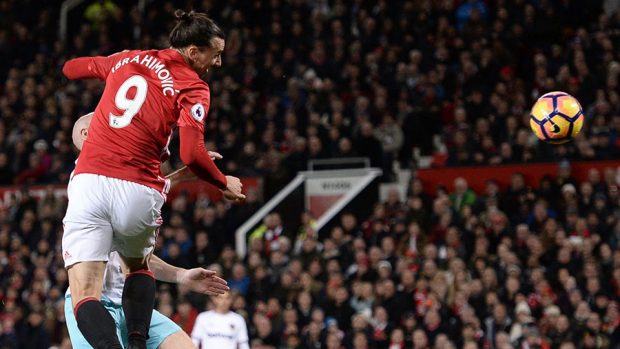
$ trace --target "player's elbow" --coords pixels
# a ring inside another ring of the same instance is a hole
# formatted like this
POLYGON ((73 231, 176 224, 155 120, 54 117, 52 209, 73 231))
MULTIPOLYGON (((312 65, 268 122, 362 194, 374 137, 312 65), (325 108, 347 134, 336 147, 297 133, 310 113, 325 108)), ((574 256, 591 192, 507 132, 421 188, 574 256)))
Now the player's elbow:
POLYGON ((192 167, 196 164, 197 160, 196 152, 186 148, 182 147, 180 152, 180 156, 182 163, 191 168, 192 167))
POLYGON ((73 59, 68 61, 63 65, 62 71, 63 75, 69 79, 74 79, 76 78, 74 66, 74 61, 73 59))
POLYGON ((182 162, 187 166, 191 168, 196 165, 199 161, 199 156, 206 152, 203 141, 196 132, 190 128, 186 127, 180 127, 180 157, 182 162))

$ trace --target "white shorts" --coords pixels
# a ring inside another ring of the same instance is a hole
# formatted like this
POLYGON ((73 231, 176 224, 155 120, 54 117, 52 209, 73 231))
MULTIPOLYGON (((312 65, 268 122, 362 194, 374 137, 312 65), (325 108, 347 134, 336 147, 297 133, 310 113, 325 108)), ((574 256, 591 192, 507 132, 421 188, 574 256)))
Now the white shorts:
POLYGON ((161 209, 165 200, 164 196, 155 189, 136 183, 119 179, 93 174, 79 174, 72 178, 68 186, 68 206, 66 214, 63 220, 64 230, 62 241, 63 256, 66 268, 78 262, 93 261, 107 261, 110 251, 118 251, 121 255, 131 258, 143 258, 153 251, 158 229, 161 224, 161 209))

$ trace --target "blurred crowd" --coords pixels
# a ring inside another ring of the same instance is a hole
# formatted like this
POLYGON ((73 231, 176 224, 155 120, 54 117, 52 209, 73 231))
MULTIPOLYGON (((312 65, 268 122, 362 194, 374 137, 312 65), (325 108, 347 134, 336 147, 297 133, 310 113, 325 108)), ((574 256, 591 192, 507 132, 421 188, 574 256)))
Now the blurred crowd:
MULTIPOLYGON (((433 167, 563 160, 617 159, 620 144, 619 77, 620 11, 602 11, 612 1, 446 0, 363 1, 313 0, 148 1, 143 15, 134 1, 89 1, 69 14, 69 34, 64 42, 58 37, 59 6, 36 0, 0 0, 0 185, 21 184, 24 189, 0 210, 0 348, 69 348, 62 310, 67 279, 59 249, 65 203, 50 192, 39 200, 29 196, 27 184, 66 184, 76 156, 69 134, 76 118, 95 109, 103 83, 92 81, 68 82, 60 73, 63 62, 73 56, 112 53, 129 48, 164 48, 175 8, 206 10, 228 33, 222 67, 209 76, 212 100, 205 133, 208 148, 223 154, 222 171, 235 175, 263 177, 266 197, 273 194, 312 159, 365 156, 391 180, 393 167, 415 167, 420 157, 431 156, 433 167), (535 140, 529 130, 528 109, 537 96, 552 90, 565 90, 581 100, 587 123, 580 137, 567 145, 549 146, 535 140)), ((414 178, 405 199, 394 192, 368 218, 345 212, 324 241, 318 241, 313 218, 304 213, 299 231, 286 231, 277 212, 268 216, 262 226, 251 234, 248 257, 239 261, 232 246, 234 228, 261 205, 254 194, 243 207, 190 199, 183 194, 168 205, 156 252, 171 264, 187 267, 202 265, 220 271, 235 291, 233 309, 247 318, 252 348, 400 349, 405 348, 613 348, 620 343, 620 203, 616 176, 594 172, 581 184, 572 179, 569 166, 563 166, 559 178, 547 178, 534 188, 526 187, 521 174, 514 174, 508 189, 489 181, 484 192, 472 193, 464 179, 456 180, 453 193, 442 189, 432 193, 414 178)), ((190 331, 197 313, 205 309, 209 300, 172 285, 160 284, 157 308, 190 331)), ((180 159, 173 157, 167 168, 178 168, 180 159)))
POLYGON ((172 12, 177 8, 207 11, 225 30, 227 37, 222 67, 211 72, 209 80, 212 96, 206 132, 209 147, 225 155, 221 167, 230 174, 265 176, 270 194, 305 167, 308 159, 361 156, 370 158, 372 165, 383 168, 389 181, 394 167, 414 167, 422 156, 432 156, 434 166, 445 166, 545 161, 559 158, 578 159, 606 159, 618 156, 620 122, 618 85, 620 29, 620 15, 616 12, 603 12, 603 1, 449 0, 438 1, 248 0, 220 1, 165 1, 161 4, 148 1, 143 14, 134 1, 89 0, 70 13, 66 42, 58 39, 58 8, 36 1, 1 0, 0 5, 0 184, 65 183, 75 156, 69 141, 72 121, 95 108, 103 84, 93 81, 68 82, 61 74, 61 65, 69 58, 82 55, 107 55, 128 48, 167 48, 167 35, 174 23, 172 12), (565 90, 580 99, 586 118, 586 127, 577 141, 561 146, 550 146, 536 140, 529 130, 529 108, 538 96, 552 90, 565 90))
MULTIPOLYGON (((305 212, 296 231, 285 230, 278 212, 269 214, 249 236, 248 255, 240 259, 225 237, 232 235, 227 225, 247 208, 188 201, 186 196, 178 196, 167 206, 165 223, 157 242, 156 253, 169 263, 183 267, 203 266, 216 271, 228 281, 233 293, 232 309, 246 318, 253 349, 356 349, 539 348, 543 349, 616 348, 620 341, 620 171, 592 169, 581 183, 572 178, 570 163, 562 162, 558 177, 545 177, 537 188, 526 186, 523 174, 515 173, 506 189, 490 179, 482 192, 474 193, 464 178, 455 179, 452 191, 429 188, 417 178, 411 180, 406 197, 401 198, 397 190, 390 192, 385 202, 377 202, 370 217, 358 217, 352 212, 343 212, 325 239, 319 241, 314 218, 305 212)), ((0 233, 0 261, 2 267, 0 348, 69 348, 62 309, 67 281, 59 245, 62 234, 61 219, 66 203, 50 194, 37 202, 25 193, 7 210, 2 211, 0 233)), ((190 333, 198 314, 208 308, 208 299, 183 287, 162 283, 158 287, 157 309, 190 333)))

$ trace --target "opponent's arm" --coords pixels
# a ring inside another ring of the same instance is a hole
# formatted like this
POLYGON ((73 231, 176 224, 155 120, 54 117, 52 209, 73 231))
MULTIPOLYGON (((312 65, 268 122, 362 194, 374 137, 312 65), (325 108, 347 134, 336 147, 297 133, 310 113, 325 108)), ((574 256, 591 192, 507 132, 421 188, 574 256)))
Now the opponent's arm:
POLYGON ((152 255, 149 262, 149 268, 154 274, 157 280, 166 282, 175 283, 187 286, 192 291, 213 296, 225 293, 229 290, 226 281, 217 276, 215 271, 200 268, 186 269, 173 266, 167 263, 155 255, 152 255))
MULTIPOLYGON (((171 187, 183 181, 185 181, 197 179, 197 176, 186 166, 184 166, 179 169, 167 175, 166 178, 171 181, 171 187)), ((212 151, 208 151, 209 156, 213 160, 218 160, 223 158, 221 154, 212 151)))

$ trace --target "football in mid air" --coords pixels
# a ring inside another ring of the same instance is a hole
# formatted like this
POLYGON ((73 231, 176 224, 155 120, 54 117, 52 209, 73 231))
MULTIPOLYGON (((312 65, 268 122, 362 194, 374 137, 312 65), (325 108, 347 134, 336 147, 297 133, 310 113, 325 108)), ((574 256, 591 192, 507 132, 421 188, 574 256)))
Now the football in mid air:
POLYGON ((564 92, 557 91, 544 94, 537 100, 532 109, 530 115, 530 126, 535 135, 543 141, 553 144, 561 144, 572 140, 581 130, 583 126, 584 117, 581 105, 576 98, 564 92))

